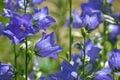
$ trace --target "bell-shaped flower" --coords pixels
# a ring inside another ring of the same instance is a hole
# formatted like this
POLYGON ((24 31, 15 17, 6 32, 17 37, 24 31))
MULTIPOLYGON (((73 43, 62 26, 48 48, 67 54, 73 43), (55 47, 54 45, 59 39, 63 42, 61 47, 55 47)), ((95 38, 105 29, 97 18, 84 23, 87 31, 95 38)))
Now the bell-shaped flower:
POLYGON ((20 7, 18 1, 20 0, 4 0, 5 6, 5 8, 10 10, 14 11, 15 9, 20 7))
POLYGON ((35 47, 36 54, 40 56, 41 57, 50 57, 57 58, 57 53, 61 52, 62 50, 62 48, 57 44, 56 44, 54 36, 54 33, 53 32, 47 35, 45 35, 47 34, 43 32, 42 37, 42 39, 38 42, 37 43, 35 47))
POLYGON ((91 31, 92 30, 96 29, 102 22, 103 20, 102 19, 102 15, 101 11, 97 10, 95 10, 86 4, 82 4, 81 6, 82 10, 81 18, 83 26, 87 28, 87 29, 91 31))
MULTIPOLYGON (((99 53, 101 50, 101 48, 97 45, 92 43, 92 42, 89 38, 86 42, 85 51, 86 51, 86 55, 90 57, 90 61, 91 63, 95 63, 96 59, 99 59, 99 53)), ((84 56, 84 53, 82 49, 80 52, 81 57, 82 56, 84 56)))
POLYGON ((120 50, 116 49, 115 49, 110 53, 110 57, 108 62, 110 67, 112 70, 112 71, 116 71, 120 70, 120 50))
POLYGON ((21 42, 27 37, 34 34, 34 29, 32 25, 32 15, 30 14, 26 14, 22 16, 18 14, 14 13, 16 14, 13 13, 11 17, 10 15, 10 21, 9 25, 5 28, 3 30, 3 35, 7 36, 9 38, 13 44, 17 44, 21 42))
POLYGON ((48 7, 43 7, 45 8, 42 8, 38 10, 39 9, 34 9, 34 14, 33 19, 35 23, 34 22, 35 30, 36 31, 38 31, 42 29, 42 30, 46 30, 49 26, 53 25, 56 21, 50 16, 48 14, 48 7))
POLYGON ((74 67, 69 63, 67 61, 63 61, 61 65, 61 69, 55 74, 51 74, 50 76, 50 80, 74 80, 72 79, 77 80, 78 80, 78 74, 76 68, 74 67))
POLYGON ((7 64, 1 63, 0 61, 0 79, 3 80, 11 80, 14 75, 13 71, 12 70, 12 66, 11 66, 7 64))
POLYGON ((114 79, 111 75, 111 73, 110 75, 111 69, 110 68, 106 68, 102 70, 96 72, 95 75, 94 80, 114 80, 114 79))

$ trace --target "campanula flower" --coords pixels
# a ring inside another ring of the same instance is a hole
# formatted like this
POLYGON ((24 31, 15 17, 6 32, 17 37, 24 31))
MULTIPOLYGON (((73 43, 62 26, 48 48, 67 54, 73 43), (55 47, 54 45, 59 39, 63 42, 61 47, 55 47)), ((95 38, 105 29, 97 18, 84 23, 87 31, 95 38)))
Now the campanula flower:
POLYGON ((120 50, 116 49, 115 49, 110 53, 110 57, 108 63, 109 61, 109 65, 110 67, 113 71, 117 71, 120 70, 120 50))
POLYGON ((48 7, 43 7, 45 8, 42 8, 38 10, 39 9, 34 9, 34 14, 33 19, 35 22, 34 26, 35 25, 36 26, 35 29, 37 31, 42 30, 40 29, 45 30, 50 26, 56 22, 52 17, 48 15, 48 7))
POLYGON ((57 44, 56 44, 54 36, 54 33, 53 32, 47 35, 45 35, 47 34, 43 32, 42 35, 42 39, 36 44, 35 48, 36 54, 40 56, 41 57, 50 57, 57 58, 57 53, 61 52, 62 50, 62 48, 57 44))
POLYGON ((83 26, 88 28, 89 31, 90 29, 90 31, 97 28, 102 22, 102 15, 101 11, 92 9, 92 8, 85 4, 83 4, 81 5, 82 11, 81 17, 83 26))
POLYGON ((7 36, 11 41, 13 44, 17 44, 21 42, 27 37, 34 34, 34 30, 32 24, 32 15, 28 14, 26 14, 22 16, 18 14, 13 14, 10 18, 10 22, 8 26, 3 30, 3 35, 7 36))
MULTIPOLYGON (((99 53, 101 50, 101 48, 97 45, 92 43, 92 42, 89 38, 86 42, 86 50, 85 48, 87 56, 91 57, 90 58, 90 62, 93 63, 97 60, 96 59, 100 58, 99 57, 99 53)), ((80 54, 82 57, 83 55, 83 51, 81 49, 80 54)))
POLYGON ((14 74, 12 70, 12 66, 11 66, 7 64, 1 63, 0 61, 0 80, 11 80, 14 74))
POLYGON ((106 14, 111 14, 112 10, 112 9, 111 5, 108 5, 113 3, 113 0, 106 0, 106 3, 104 5, 104 0, 89 0, 88 5, 91 5, 92 8, 99 10, 106 14), (107 5, 106 6, 106 4, 107 4, 107 5))
POLYGON ((95 73, 96 75, 94 78, 94 80, 114 80, 114 79, 110 74, 111 70, 109 68, 105 68, 105 69, 98 71, 95 73))
POLYGON ((13 11, 17 8, 19 8, 19 5, 18 0, 4 0, 5 6, 5 8, 13 11))
POLYGON ((111 40, 114 44, 117 40, 117 36, 120 35, 120 26, 119 25, 111 24, 108 26, 109 32, 109 36, 110 42, 111 40))
POLYGON ((77 80, 78 76, 78 74, 76 68, 74 67, 66 61, 63 61, 62 65, 61 63, 61 69, 55 74, 51 74, 50 76, 50 80, 74 80, 72 79, 77 80))
MULTIPOLYGON (((73 18, 72 27, 74 28, 78 28, 82 27, 82 21, 79 14, 78 14, 77 10, 73 10, 73 18)), ((70 18, 67 17, 66 19, 66 23, 65 27, 69 27, 70 25, 70 18)))

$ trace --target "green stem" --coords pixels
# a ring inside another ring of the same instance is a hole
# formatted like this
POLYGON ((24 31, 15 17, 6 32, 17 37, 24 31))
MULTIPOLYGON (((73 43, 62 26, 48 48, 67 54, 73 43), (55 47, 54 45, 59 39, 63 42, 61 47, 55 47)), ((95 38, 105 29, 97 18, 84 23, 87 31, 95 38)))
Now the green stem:
MULTIPOLYGON (((27 56, 28 52, 28 46, 27 37, 25 40, 26 51, 25 54, 25 80, 27 80, 28 74, 27 75, 28 66, 28 62, 27 64, 28 60, 27 62, 28 58, 27 56)), ((24 0, 24 12, 26 15, 27 3, 29 1, 25 0, 24 0)))
POLYGON ((85 63, 86 51, 86 38, 84 36, 84 47, 83 54, 84 52, 83 63, 83 80, 86 80, 85 73, 85 63))
POLYGON ((28 74, 27 75, 28 66, 28 62, 27 64, 28 60, 27 62, 28 58, 27 56, 28 52, 28 46, 27 37, 25 40, 26 49, 25 58, 25 72, 26 78, 25 79, 27 80, 28 74))
POLYGON ((17 71, 17 57, 16 48, 16 44, 14 44, 14 68, 15 76, 15 80, 17 80, 16 69, 17 71))
POLYGON ((69 41, 70 39, 69 44, 69 61, 71 61, 71 57, 72 47, 72 12, 71 14, 72 10, 72 0, 69 1, 69 5, 70 11, 69 9, 70 20, 69 33, 69 41))
POLYGON ((103 58, 105 59, 104 62, 105 63, 107 59, 106 55, 107 57, 106 45, 107 33, 106 35, 107 25, 106 21, 104 21, 104 33, 103 31, 104 38, 103 42, 104 48, 103 55, 104 53, 103 57, 104 56, 103 58))

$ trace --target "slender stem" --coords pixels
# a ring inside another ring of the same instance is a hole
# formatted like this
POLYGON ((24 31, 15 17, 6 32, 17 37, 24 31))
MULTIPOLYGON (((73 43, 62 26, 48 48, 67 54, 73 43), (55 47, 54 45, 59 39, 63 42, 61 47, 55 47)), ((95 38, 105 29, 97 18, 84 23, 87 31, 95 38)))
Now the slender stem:
POLYGON ((103 55, 104 57, 102 58, 106 59, 104 61, 105 63, 107 59, 106 55, 107 57, 106 45, 107 33, 106 35, 107 25, 106 21, 104 21, 104 33, 103 31, 104 38, 103 42, 104 48, 103 54, 105 55, 103 55))
POLYGON ((72 47, 72 12, 71 14, 72 10, 72 0, 69 1, 69 5, 70 11, 69 9, 70 20, 69 33, 69 41, 70 39, 69 44, 69 61, 71 61, 71 57, 72 47))
POLYGON ((16 49, 16 45, 15 43, 13 49, 14 47, 14 68, 15 76, 15 80, 17 80, 16 69, 17 71, 17 59, 16 55, 17 57, 16 49))
POLYGON ((85 73, 85 63, 86 51, 86 38, 84 36, 84 48, 83 53, 84 51, 83 63, 83 80, 86 80, 85 73))
MULTIPOLYGON (((27 64, 28 60, 27 62, 28 58, 27 60, 28 56, 27 58, 28 50, 28 46, 27 37, 25 40, 26 51, 25 54, 25 80, 27 80, 28 74, 27 75, 28 66, 28 62, 27 64)), ((27 3, 29 1, 25 0, 24 0, 24 12, 26 15, 27 3)))
POLYGON ((28 76, 27 72, 28 68, 28 62, 27 64, 28 60, 27 62, 28 58, 27 56, 28 52, 28 46, 27 37, 25 40, 26 49, 25 58, 25 72, 26 78, 25 79, 27 80, 27 76, 28 76))

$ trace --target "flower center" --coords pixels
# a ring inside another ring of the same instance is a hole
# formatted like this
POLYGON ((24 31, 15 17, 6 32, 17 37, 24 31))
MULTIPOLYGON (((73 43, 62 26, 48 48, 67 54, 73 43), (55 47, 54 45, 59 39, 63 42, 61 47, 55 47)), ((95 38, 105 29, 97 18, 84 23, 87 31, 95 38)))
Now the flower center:
POLYGON ((20 28, 23 32, 24 31, 26 30, 24 26, 22 25, 21 24, 20 28))

